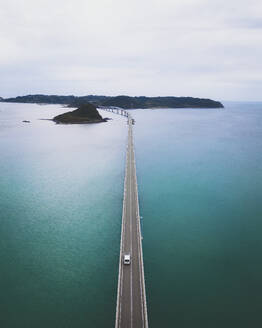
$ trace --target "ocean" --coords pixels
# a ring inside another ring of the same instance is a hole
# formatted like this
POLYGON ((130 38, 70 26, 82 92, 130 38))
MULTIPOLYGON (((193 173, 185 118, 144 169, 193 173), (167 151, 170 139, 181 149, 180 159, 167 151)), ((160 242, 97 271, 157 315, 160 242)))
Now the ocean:
MULTIPOLYGON (((262 151, 262 103, 225 102, 225 109, 159 109, 131 110, 136 122, 134 129, 140 208, 142 219, 144 258, 149 324, 150 328, 169 327, 194 327, 209 328, 258 327, 262 325, 261 279, 262 273, 261 253, 262 249, 262 151)), ((106 123, 90 125, 57 125, 47 120, 67 110, 58 105, 12 104, 0 103, 0 257, 1 261, 0 280, 1 289, 0 300, 1 307, 0 324, 2 328, 55 328, 114 327, 124 176, 127 127, 124 117, 101 111, 102 116, 113 118, 106 123), (22 123, 28 119, 32 123, 22 123)))

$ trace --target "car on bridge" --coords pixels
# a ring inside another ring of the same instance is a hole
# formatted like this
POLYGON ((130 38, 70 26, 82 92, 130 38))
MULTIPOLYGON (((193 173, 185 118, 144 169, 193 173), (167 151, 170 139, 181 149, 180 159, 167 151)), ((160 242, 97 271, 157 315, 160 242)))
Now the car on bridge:
POLYGON ((124 257, 123 261, 125 265, 129 265, 131 262, 131 258, 130 254, 125 254, 124 257))

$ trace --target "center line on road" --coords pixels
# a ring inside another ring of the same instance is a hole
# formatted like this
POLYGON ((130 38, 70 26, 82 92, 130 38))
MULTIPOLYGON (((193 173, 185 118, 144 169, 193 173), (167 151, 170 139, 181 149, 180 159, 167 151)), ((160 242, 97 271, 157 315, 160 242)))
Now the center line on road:
POLYGON ((132 169, 131 162, 132 158, 131 143, 131 134, 130 132, 129 145, 129 176, 130 192, 129 196, 130 202, 130 214, 129 212, 130 218, 130 250, 131 262, 130 271, 131 269, 130 276, 130 289, 131 305, 130 303, 131 309, 131 328, 133 328, 133 279, 132 266, 133 268, 132 261, 133 261, 132 256, 132 173, 132 169))

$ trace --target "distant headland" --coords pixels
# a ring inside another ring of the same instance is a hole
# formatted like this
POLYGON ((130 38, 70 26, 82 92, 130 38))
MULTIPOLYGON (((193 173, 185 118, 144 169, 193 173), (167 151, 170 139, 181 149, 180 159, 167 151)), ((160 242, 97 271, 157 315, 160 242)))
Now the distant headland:
POLYGON ((64 113, 57 116, 53 118, 53 121, 59 124, 80 124, 95 123, 106 122, 107 120, 106 118, 102 118, 102 117, 99 113, 94 105, 89 103, 87 103, 79 106, 76 110, 64 113))
POLYGON ((208 99, 188 97, 149 97, 141 96, 137 97, 123 96, 118 96, 114 97, 108 96, 90 95, 77 97, 72 95, 67 96, 53 95, 47 95, 38 94, 34 95, 19 96, 12 98, 0 98, 0 102, 21 103, 55 104, 61 104, 68 105, 71 107, 77 107, 83 104, 90 103, 97 107, 102 106, 107 107, 111 106, 118 107, 125 109, 166 108, 223 108, 224 106, 221 102, 208 99))

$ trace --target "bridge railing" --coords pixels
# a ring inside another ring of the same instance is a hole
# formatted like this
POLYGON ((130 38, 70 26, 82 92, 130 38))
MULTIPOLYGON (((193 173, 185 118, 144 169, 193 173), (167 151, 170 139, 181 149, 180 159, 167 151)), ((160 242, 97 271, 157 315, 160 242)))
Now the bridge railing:
POLYGON ((117 107, 106 107, 100 106, 97 108, 105 111, 112 112, 112 113, 127 117, 130 117, 130 114, 125 110, 121 108, 117 107))

